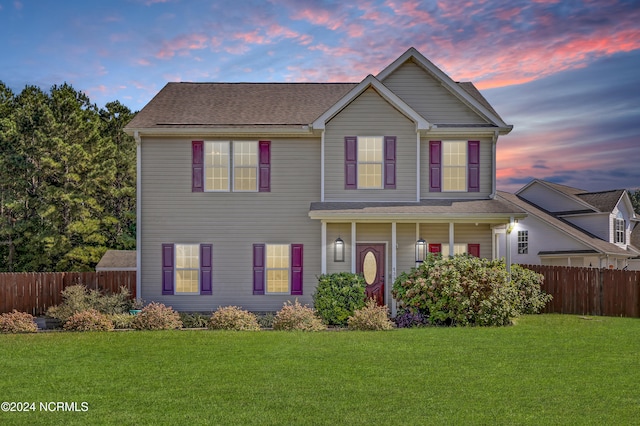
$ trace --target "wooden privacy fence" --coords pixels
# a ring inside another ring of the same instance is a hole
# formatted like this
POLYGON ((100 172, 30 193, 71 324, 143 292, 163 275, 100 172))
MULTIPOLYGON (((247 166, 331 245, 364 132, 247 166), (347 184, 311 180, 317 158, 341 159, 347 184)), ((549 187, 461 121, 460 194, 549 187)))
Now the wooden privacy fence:
POLYGON ((520 265, 524 267, 544 275, 543 290, 553 296, 553 300, 549 302, 543 312, 550 313, 611 316, 640 317, 640 271, 556 266, 536 265, 520 265))
POLYGON ((89 289, 93 289, 112 293, 119 292, 121 286, 127 287, 134 299, 136 295, 136 271, 102 271, 100 272, 59 272, 37 273, 0 273, 0 313, 10 312, 14 309, 34 315, 43 315, 48 307, 60 304, 62 300, 61 293, 66 287, 79 284, 85 285, 89 289))

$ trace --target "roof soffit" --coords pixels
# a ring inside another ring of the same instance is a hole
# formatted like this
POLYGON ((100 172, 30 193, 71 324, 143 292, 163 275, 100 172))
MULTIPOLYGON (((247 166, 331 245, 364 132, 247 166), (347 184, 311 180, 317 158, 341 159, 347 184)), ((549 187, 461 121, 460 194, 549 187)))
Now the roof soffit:
POLYGON ((454 95, 471 108, 499 127, 511 130, 512 126, 507 124, 498 116, 484 106, 460 86, 438 67, 430 61, 415 48, 412 47, 379 73, 376 77, 379 81, 382 81, 400 67, 407 61, 411 59, 419 66, 429 73, 454 95))

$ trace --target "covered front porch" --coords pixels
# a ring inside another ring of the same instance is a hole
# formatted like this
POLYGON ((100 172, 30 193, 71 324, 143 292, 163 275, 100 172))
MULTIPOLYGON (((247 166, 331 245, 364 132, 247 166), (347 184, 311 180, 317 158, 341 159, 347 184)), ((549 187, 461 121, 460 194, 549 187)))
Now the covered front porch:
POLYGON ((391 296, 391 286, 398 275, 418 265, 427 252, 439 252, 448 255, 467 253, 485 258, 493 259, 498 257, 498 251, 496 233, 498 229, 508 227, 516 220, 525 217, 524 213, 496 200, 472 200, 468 201, 433 200, 419 203, 313 203, 308 216, 321 222, 321 270, 323 274, 341 272, 363 273, 368 286, 376 285, 376 291, 395 314, 395 303, 391 296))

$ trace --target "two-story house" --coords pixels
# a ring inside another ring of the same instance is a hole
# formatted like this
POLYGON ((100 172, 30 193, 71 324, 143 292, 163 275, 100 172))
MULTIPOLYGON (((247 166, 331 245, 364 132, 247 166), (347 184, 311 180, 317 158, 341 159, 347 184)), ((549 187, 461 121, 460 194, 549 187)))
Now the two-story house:
MULTIPOLYGON (((498 191, 498 198, 511 203, 527 212, 528 216, 516 224, 509 236, 511 241, 512 259, 513 263, 623 269, 624 268, 635 269, 639 266, 636 260, 640 254, 640 249, 633 244, 632 232, 637 233, 639 219, 634 211, 628 192, 623 189, 595 192, 591 192, 542 180, 535 179, 514 194, 498 191)), ((505 233, 498 242, 500 256, 506 256, 505 233)))
POLYGON ((392 307, 391 284, 399 272, 411 269, 428 251, 448 254, 467 253, 488 258, 497 257, 497 228, 526 216, 520 209, 496 197, 496 144, 499 136, 512 130, 471 83, 455 82, 413 47, 375 76, 370 75, 358 83, 168 83, 128 124, 125 131, 135 137, 138 147, 137 217, 138 293, 144 299, 158 301, 186 311, 210 311, 224 305, 237 305, 252 311, 276 311, 289 299, 311 304, 318 274, 344 271, 364 274, 368 295, 392 307))

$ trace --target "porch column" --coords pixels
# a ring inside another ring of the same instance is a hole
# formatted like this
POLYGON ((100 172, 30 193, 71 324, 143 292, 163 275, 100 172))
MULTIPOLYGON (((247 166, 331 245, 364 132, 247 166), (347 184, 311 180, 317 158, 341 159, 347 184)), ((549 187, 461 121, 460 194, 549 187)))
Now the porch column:
POLYGON ((391 298, 391 288, 396 278, 397 270, 397 235, 396 222, 392 222, 391 231, 391 256, 392 260, 391 267, 391 282, 387 286, 388 301, 391 301, 390 305, 392 317, 396 315, 396 301, 391 298))
POLYGON ((508 225, 506 231, 505 251, 506 257, 506 267, 509 281, 511 274, 511 233, 514 227, 514 219, 515 218, 511 217, 508 225))
POLYGON ((356 273, 356 222, 354 221, 355 222, 351 222, 351 273, 356 273))
POLYGON ((449 226, 449 256, 452 257, 454 256, 454 223, 450 221, 449 226))
POLYGON ((327 224, 325 221, 321 221, 321 274, 327 274, 327 224))

